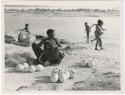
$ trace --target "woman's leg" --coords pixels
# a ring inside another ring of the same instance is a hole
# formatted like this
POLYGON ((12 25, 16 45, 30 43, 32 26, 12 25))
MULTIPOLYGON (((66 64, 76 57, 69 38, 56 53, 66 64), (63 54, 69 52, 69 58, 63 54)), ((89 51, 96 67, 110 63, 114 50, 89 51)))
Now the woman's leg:
POLYGON ((38 59, 43 51, 43 50, 34 43, 32 45, 32 49, 34 52, 37 58, 38 59))
POLYGON ((59 65, 63 59, 65 55, 64 53, 60 52, 59 51, 59 55, 58 58, 54 61, 50 62, 53 64, 50 65, 59 65))

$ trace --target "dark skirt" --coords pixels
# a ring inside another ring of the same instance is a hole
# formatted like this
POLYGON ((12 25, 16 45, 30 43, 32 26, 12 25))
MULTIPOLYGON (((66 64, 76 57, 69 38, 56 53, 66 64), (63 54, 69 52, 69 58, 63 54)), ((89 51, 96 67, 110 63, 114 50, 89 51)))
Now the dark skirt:
POLYGON ((61 53, 58 47, 50 48, 46 50, 43 50, 34 43, 33 45, 32 43, 32 48, 36 56, 38 61, 39 61, 43 66, 45 62, 48 61, 52 64, 50 65, 55 64, 60 64, 64 56, 64 53, 61 53))

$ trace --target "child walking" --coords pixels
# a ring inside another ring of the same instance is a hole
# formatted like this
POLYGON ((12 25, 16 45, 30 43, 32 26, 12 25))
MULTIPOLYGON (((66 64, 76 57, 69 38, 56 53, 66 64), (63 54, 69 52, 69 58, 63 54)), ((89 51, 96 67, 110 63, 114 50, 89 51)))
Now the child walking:
POLYGON ((103 34, 102 30, 107 30, 102 28, 103 22, 102 20, 98 20, 97 24, 94 24, 89 28, 93 28, 91 27, 96 26, 95 33, 95 39, 91 40, 91 42, 95 41, 96 40, 95 50, 98 50, 98 45, 99 45, 101 50, 103 50, 102 44, 101 35, 103 34))

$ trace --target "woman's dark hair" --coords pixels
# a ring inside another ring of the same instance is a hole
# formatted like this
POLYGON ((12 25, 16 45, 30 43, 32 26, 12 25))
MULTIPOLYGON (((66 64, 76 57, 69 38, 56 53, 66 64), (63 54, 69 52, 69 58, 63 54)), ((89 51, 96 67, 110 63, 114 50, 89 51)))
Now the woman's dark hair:
POLYGON ((103 21, 99 19, 98 22, 98 24, 103 24, 103 21))
POLYGON ((47 31, 47 35, 52 34, 50 33, 54 33, 55 30, 51 29, 48 29, 47 31))

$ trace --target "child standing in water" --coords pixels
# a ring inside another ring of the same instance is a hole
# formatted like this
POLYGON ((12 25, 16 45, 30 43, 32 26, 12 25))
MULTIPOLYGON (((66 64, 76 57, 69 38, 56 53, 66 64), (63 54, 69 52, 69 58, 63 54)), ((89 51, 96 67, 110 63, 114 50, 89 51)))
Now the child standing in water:
POLYGON ((93 28, 91 27, 96 26, 95 33, 95 39, 91 40, 91 42, 95 41, 96 40, 95 50, 98 50, 98 45, 99 45, 101 50, 103 50, 102 44, 101 35, 103 34, 102 30, 107 30, 102 28, 103 22, 102 20, 98 20, 98 23, 97 24, 93 24, 90 28, 93 28))
POLYGON ((89 43, 89 36, 90 28, 87 22, 85 22, 85 31, 87 35, 87 38, 86 43, 89 43))

